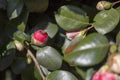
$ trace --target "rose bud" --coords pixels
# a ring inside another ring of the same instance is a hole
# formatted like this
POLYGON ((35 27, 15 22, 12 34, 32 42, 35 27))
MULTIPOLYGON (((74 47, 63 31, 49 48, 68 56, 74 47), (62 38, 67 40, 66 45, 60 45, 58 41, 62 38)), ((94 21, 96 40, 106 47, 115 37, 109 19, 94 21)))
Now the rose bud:
POLYGON ((115 74, 109 71, 103 72, 97 71, 99 72, 97 72, 93 75, 92 80, 117 80, 118 76, 115 74))
POLYGON ((120 74, 120 53, 114 53, 116 54, 112 54, 108 59, 108 61, 107 61, 110 67, 110 70, 114 72, 115 73, 116 73, 120 74))
POLYGON ((40 30, 35 31, 32 36, 32 40, 31 40, 34 45, 43 46, 44 46, 48 39, 48 35, 44 30, 38 29, 40 30))
POLYGON ((82 30, 84 31, 80 30, 78 31, 74 31, 66 32, 66 35, 69 40, 72 40, 80 36, 84 36, 84 34, 86 31, 87 30, 82 30))
POLYGON ((105 1, 99 1, 96 6, 96 7, 98 10, 102 10, 111 8, 112 4, 111 2, 105 1))
POLYGON ((22 51, 24 50, 24 47, 22 43, 16 40, 14 42, 17 49, 17 50, 22 51))

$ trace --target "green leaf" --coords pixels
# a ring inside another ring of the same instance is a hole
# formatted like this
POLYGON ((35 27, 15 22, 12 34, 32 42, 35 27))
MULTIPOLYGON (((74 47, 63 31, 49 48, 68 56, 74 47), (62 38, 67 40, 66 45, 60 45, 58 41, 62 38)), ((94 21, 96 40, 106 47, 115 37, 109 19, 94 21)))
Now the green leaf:
POLYGON ((77 37, 69 43, 69 44, 64 51, 64 54, 69 54, 69 51, 70 53, 73 49, 74 51, 74 47, 75 49, 76 47, 79 43, 84 37, 82 36, 78 36, 80 37, 77 37))
POLYGON ((21 72, 25 69, 27 64, 26 63, 25 59, 23 58, 17 58, 16 61, 15 60, 11 66, 12 71, 16 74, 21 74, 21 72))
POLYGON ((46 67, 46 68, 51 70, 55 70, 60 68, 62 64, 62 58, 59 52, 53 48, 49 46, 47 46, 42 49, 37 51, 36 55, 37 59, 42 66, 46 67))
POLYGON ((14 38, 19 41, 23 43, 24 43, 24 42, 26 39, 25 35, 27 35, 25 33, 21 31, 18 31, 14 33, 14 38))
POLYGON ((26 26, 25 23, 22 22, 19 26, 18 24, 18 30, 25 32, 24 31, 26 26))
POLYGON ((120 31, 119 31, 116 37, 116 43, 119 44, 120 44, 120 31))
POLYGON ((48 8, 49 0, 24 0, 25 2, 25 4, 27 8, 30 12, 43 12, 48 8))
POLYGON ((7 50, 5 54, 8 54, 1 59, 0 60, 0 71, 2 71, 7 68, 11 65, 15 56, 15 50, 13 49, 9 49, 11 50, 7 50))
POLYGON ((119 21, 120 16, 117 10, 112 8, 113 9, 108 10, 104 10, 100 12, 95 16, 94 21, 96 21, 92 24, 99 33, 104 34, 108 33, 114 29, 117 25, 119 21))
POLYGON ((50 38, 53 38, 56 34, 58 31, 58 26, 55 24, 51 23, 50 22, 45 30, 48 34, 50 38))
POLYGON ((25 39, 27 41, 29 41, 31 40, 31 36, 29 35, 28 35, 22 31, 19 31, 18 29, 18 31, 14 33, 14 39, 15 39, 21 42, 22 43, 24 43, 25 39))
POLYGON ((38 80, 42 80, 42 79, 39 73, 37 68, 35 66, 34 69, 34 74, 36 79, 38 80))
POLYGON ((17 17, 21 14, 23 6, 24 5, 23 0, 8 0, 8 4, 7 9, 8 16, 11 20, 12 19, 17 17))
POLYGON ((120 6, 115 9, 119 12, 120 12, 120 6))
POLYGON ((67 71, 59 70, 57 71, 55 71, 51 73, 47 76, 47 80, 79 80, 71 73, 67 71))
POLYGON ((107 53, 109 45, 108 41, 106 37, 102 35, 97 33, 94 33, 87 36, 87 37, 80 41, 76 48, 71 52, 68 54, 64 56, 64 60, 68 62, 70 65, 75 66, 85 66, 89 67, 87 66, 92 66, 97 64, 101 62, 105 57, 107 53))
POLYGON ((59 10, 59 12, 55 14, 55 17, 56 21, 61 28, 67 31, 72 31, 86 27, 89 23, 89 20, 87 15, 86 17, 86 13, 79 8, 74 6, 66 5, 68 6, 62 6, 59 10))

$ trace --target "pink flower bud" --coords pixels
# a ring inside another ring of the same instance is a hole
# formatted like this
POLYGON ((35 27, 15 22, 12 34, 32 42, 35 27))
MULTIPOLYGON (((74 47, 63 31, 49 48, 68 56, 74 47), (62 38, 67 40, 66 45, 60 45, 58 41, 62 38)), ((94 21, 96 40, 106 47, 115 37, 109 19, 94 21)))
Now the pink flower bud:
POLYGON ((117 75, 112 73, 112 72, 107 71, 105 72, 101 72, 99 71, 97 72, 93 75, 92 80, 117 80, 117 75))
POLYGON ((32 36, 32 43, 36 45, 42 46, 47 42, 48 38, 48 34, 44 31, 40 29, 40 30, 35 31, 33 35, 32 36))

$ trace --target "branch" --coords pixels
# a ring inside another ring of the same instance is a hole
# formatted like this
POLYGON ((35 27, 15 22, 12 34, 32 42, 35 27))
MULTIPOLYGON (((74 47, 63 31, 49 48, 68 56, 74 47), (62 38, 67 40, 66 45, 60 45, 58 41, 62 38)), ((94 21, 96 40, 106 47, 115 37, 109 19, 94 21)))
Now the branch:
POLYGON ((30 56, 35 64, 36 68, 37 66, 38 71, 41 76, 43 80, 46 80, 46 77, 44 76, 40 67, 40 65, 34 56, 32 52, 28 49, 27 48, 27 52, 28 56, 30 56))
POLYGON ((112 6, 117 5, 115 4, 120 3, 120 0, 117 1, 112 3, 112 6))

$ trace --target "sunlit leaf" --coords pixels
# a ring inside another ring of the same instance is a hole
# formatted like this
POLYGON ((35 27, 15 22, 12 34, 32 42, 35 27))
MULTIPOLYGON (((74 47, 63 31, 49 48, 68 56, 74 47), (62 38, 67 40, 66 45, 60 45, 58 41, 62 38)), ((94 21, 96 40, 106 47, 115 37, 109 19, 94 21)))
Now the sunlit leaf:
POLYGON ((44 48, 37 51, 36 55, 37 59, 42 66, 46 67, 46 68, 51 70, 55 70, 60 68, 62 64, 62 58, 59 52, 55 49, 49 46, 48 46, 44 47, 44 48))
POLYGON ((50 38, 53 38, 56 34, 58 31, 58 26, 55 24, 51 23, 50 22, 45 30, 48 34, 50 38))
POLYGON ((109 45, 108 41, 106 37, 102 35, 97 33, 94 33, 87 36, 87 37, 80 41, 76 48, 74 50, 68 54, 64 56, 64 60, 68 62, 70 65, 75 66, 92 66, 97 64, 101 62, 105 57, 107 53, 109 45))
POLYGON ((95 22, 94 21, 93 25, 95 28, 99 33, 104 34, 108 33, 114 29, 117 25, 119 21, 120 16, 117 10, 112 8, 113 9, 108 10, 104 10, 100 12, 95 16, 94 20, 95 22))
POLYGON ((67 6, 63 6, 59 9, 58 13, 55 14, 55 17, 56 21, 61 28, 67 31, 72 31, 86 27, 89 23, 89 21, 88 17, 84 11, 79 8, 74 6, 66 5, 67 6))

